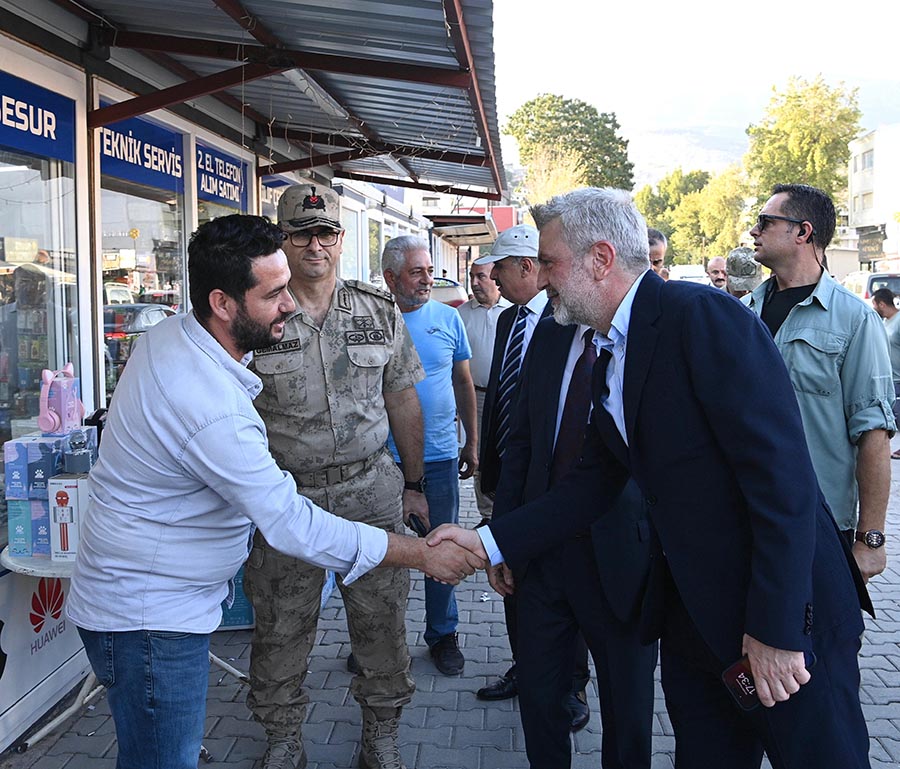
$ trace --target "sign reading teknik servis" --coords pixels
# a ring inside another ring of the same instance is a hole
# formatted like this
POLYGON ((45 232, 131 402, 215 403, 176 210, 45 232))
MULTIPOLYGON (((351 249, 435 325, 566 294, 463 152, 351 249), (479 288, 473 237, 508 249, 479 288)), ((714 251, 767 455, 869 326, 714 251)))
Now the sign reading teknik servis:
POLYGON ((247 164, 236 158, 197 141, 196 148, 197 170, 197 195, 199 200, 220 204, 237 210, 242 213, 246 213, 248 196, 247 185, 248 168, 247 164))
MULTIPOLYGON (((140 118, 128 118, 100 128, 98 132, 101 161, 101 172, 106 175, 160 189, 182 193, 184 188, 184 175, 182 146, 183 142, 181 134, 140 118)), ((106 102, 101 102, 101 106, 106 106, 106 102)))

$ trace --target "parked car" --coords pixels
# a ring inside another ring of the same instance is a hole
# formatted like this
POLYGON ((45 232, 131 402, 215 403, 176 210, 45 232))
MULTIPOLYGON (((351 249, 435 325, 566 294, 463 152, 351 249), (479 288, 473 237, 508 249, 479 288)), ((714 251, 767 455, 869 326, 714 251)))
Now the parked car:
POLYGON ((104 306, 104 331, 107 369, 107 391, 111 392, 118 380, 130 355, 133 344, 140 335, 167 317, 175 314, 174 310, 165 306, 147 303, 133 303, 129 304, 113 304, 104 306))
POLYGON ((104 282, 103 293, 104 306, 112 304, 118 305, 123 304, 133 304, 135 299, 128 286, 122 283, 114 282, 104 282))
POLYGON ((156 304, 166 306, 176 311, 180 308, 180 292, 175 290, 150 290, 139 295, 139 302, 144 303, 156 304))
POLYGON ((688 264, 690 265, 676 265, 669 265, 670 279, 681 280, 686 280, 701 283, 708 283, 709 279, 707 273, 702 265, 688 264))
POLYGON ((866 271, 850 272, 841 283, 865 302, 870 301, 875 291, 881 288, 887 288, 895 294, 900 294, 900 273, 871 273, 866 271))
POLYGON ((432 289, 432 298, 438 301, 453 307, 458 307, 463 304, 468 300, 468 295, 463 286, 459 283, 451 279, 442 277, 435 277, 432 289))

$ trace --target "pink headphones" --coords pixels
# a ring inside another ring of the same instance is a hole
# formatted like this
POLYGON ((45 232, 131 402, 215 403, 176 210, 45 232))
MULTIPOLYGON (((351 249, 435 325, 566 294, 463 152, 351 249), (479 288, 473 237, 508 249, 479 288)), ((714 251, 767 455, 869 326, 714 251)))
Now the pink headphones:
POLYGON ((57 398, 53 406, 59 408, 62 403, 68 413, 60 414, 51 405, 50 400, 51 386, 56 379, 74 379, 74 368, 72 363, 68 362, 63 368, 57 371, 46 369, 42 370, 38 422, 38 426, 44 433, 51 433, 60 432, 65 423, 67 430, 74 422, 80 422, 84 415, 84 407, 73 391, 68 398, 57 398))

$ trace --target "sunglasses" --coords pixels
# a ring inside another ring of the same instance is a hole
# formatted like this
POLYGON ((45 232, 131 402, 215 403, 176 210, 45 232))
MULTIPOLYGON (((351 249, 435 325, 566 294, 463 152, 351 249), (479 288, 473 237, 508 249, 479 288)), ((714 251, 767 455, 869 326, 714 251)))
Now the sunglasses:
POLYGON ((803 224, 803 220, 777 215, 763 214, 759 214, 757 218, 757 228, 761 233, 765 230, 769 223, 773 221, 785 221, 794 224, 803 224))

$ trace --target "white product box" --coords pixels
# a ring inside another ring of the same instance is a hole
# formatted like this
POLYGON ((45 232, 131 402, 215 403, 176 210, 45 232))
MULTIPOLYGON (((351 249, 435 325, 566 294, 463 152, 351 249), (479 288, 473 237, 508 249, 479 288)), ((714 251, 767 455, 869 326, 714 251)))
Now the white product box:
POLYGON ((79 538, 78 533, 81 518, 88 504, 88 474, 58 474, 49 480, 50 529, 51 561, 75 561, 79 538))

